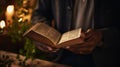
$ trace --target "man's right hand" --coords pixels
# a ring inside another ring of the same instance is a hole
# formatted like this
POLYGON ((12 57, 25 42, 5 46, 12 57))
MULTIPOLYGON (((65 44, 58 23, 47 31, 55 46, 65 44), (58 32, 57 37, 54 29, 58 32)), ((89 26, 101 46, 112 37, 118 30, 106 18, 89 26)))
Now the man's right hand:
POLYGON ((50 53, 51 52, 55 52, 59 50, 59 49, 48 46, 38 42, 35 41, 33 42, 38 49, 44 52, 49 52, 50 53))

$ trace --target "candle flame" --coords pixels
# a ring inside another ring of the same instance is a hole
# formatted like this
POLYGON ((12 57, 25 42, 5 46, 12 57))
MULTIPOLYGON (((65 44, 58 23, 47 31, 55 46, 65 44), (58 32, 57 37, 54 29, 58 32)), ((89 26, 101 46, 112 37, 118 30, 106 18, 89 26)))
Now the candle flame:
POLYGON ((2 28, 2 30, 5 26, 5 22, 6 21, 2 20, 0 22, 0 28, 2 28))
POLYGON ((7 12, 9 13, 13 13, 14 11, 14 5, 9 5, 7 8, 7 12))

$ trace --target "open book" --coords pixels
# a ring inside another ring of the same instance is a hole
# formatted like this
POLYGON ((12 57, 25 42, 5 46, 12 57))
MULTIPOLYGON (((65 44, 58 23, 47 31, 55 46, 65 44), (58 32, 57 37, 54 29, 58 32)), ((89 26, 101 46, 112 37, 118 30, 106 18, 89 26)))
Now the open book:
POLYGON ((79 44, 83 43, 83 41, 81 37, 80 38, 81 34, 81 28, 80 28, 66 32, 62 34, 55 29, 44 23, 37 23, 34 25, 23 34, 23 36, 25 36, 29 37, 29 38, 44 44, 52 47, 59 48, 63 47, 68 46, 79 44))

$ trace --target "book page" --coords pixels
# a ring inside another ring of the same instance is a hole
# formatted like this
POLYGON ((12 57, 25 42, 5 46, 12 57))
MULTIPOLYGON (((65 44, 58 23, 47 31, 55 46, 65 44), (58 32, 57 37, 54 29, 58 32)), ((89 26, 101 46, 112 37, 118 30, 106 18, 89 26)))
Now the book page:
POLYGON ((50 40, 55 44, 57 43, 61 35, 60 33, 53 28, 43 23, 38 23, 38 26, 35 28, 34 29, 35 32, 44 36, 50 40))
POLYGON ((66 41, 68 41, 74 39, 79 38, 81 34, 81 28, 75 30, 69 31, 63 34, 58 44, 62 43, 66 41))

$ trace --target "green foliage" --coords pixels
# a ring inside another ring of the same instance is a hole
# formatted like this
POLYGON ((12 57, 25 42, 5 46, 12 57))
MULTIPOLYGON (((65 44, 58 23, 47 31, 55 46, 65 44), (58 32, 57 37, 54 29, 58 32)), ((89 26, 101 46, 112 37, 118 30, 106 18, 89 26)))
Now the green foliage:
POLYGON ((13 17, 13 22, 11 26, 10 24, 7 30, 8 32, 8 36, 12 37, 11 38, 11 40, 13 43, 24 42, 24 48, 20 50, 20 54, 24 55, 28 58, 32 58, 35 51, 35 47, 32 42, 33 41, 28 38, 22 36, 25 31, 31 26, 31 24, 27 22, 21 22, 23 21, 19 22, 18 23, 19 18, 15 17, 14 19, 13 17))
POLYGON ((27 57, 25 58, 34 58, 35 51, 35 47, 30 39, 26 38, 25 39, 25 45, 23 49, 24 50, 20 50, 20 54, 24 55, 25 56, 27 57))
MULTIPOLYGON (((23 1, 26 1, 24 0, 15 0, 16 4, 17 4, 17 8, 15 14, 16 12, 16 16, 13 17, 13 21, 11 25, 9 25, 8 29, 7 27, 8 34, 11 38, 11 40, 13 43, 24 42, 24 48, 22 49, 20 49, 19 53, 25 56, 27 57, 25 58, 33 58, 35 51, 35 47, 32 42, 33 41, 27 38, 22 36, 23 34, 31 25, 31 24, 27 22, 29 21, 17 21, 21 18, 19 16, 22 14, 24 14, 24 17, 26 15, 24 10, 27 8, 23 7, 23 1)), ((29 14, 28 12, 27 14, 29 14)))
POLYGON ((14 43, 18 43, 23 42, 24 44, 23 50, 22 48, 21 50, 20 48, 19 53, 17 58, 19 59, 19 54, 26 56, 26 57, 23 62, 20 63, 24 66, 25 62, 28 58, 34 59, 35 58, 43 59, 47 60, 47 57, 48 53, 42 52, 38 49, 34 47, 36 46, 33 44, 33 41, 26 37, 24 37, 22 36, 27 29, 28 31, 28 27, 29 28, 33 25, 31 23, 26 20, 22 21, 19 21, 20 18, 23 18, 19 16, 22 14, 23 15, 24 13, 24 16, 23 17, 27 15, 30 13, 28 12, 24 12, 30 7, 27 7, 27 9, 24 7, 22 7, 22 4, 24 0, 16 0, 17 4, 18 2, 19 9, 16 10, 17 13, 15 14, 18 14, 13 17, 13 21, 11 25, 10 23, 7 28, 8 36, 12 37, 11 38, 11 41, 14 43))
POLYGON ((8 35, 12 38, 12 42, 21 42, 24 38, 22 36, 23 34, 31 25, 26 22, 18 22, 19 18, 13 18, 13 22, 11 26, 10 24, 7 29, 8 33, 8 35))

